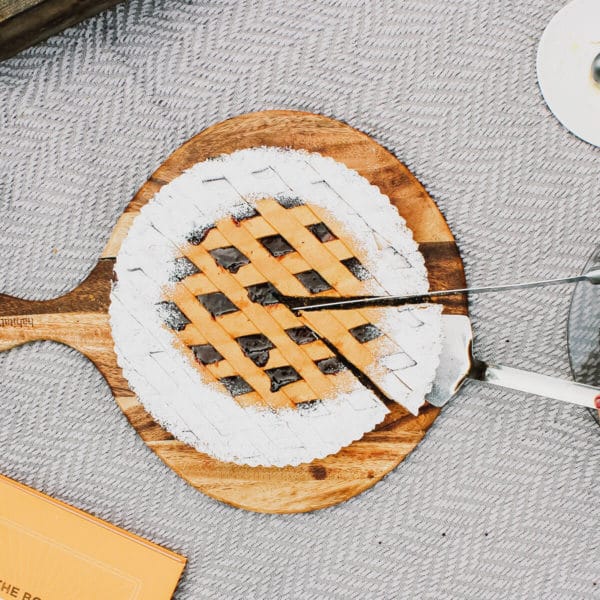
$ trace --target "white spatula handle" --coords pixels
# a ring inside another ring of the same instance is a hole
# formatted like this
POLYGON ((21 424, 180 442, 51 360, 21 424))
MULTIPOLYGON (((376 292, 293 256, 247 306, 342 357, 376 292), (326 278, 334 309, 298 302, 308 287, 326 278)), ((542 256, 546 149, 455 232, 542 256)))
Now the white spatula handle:
POLYGON ((491 365, 481 365, 476 371, 474 378, 502 387, 533 394, 590 408, 600 408, 600 389, 583 384, 558 378, 535 373, 511 367, 491 365))

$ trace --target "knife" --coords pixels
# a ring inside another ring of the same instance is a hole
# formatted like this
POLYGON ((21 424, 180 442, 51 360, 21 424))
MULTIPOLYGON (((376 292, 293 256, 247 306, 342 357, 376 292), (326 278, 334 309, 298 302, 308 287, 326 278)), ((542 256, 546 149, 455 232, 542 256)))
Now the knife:
POLYGON ((587 281, 593 284, 600 284, 600 268, 580 275, 565 278, 542 280, 530 282, 495 286, 486 286, 433 291, 418 295, 382 296, 358 296, 333 300, 325 297, 304 297, 284 296, 280 299, 294 312, 302 312, 329 309, 342 310, 366 307, 393 307, 405 305, 426 303, 431 299, 459 294, 474 294, 507 291, 587 281))

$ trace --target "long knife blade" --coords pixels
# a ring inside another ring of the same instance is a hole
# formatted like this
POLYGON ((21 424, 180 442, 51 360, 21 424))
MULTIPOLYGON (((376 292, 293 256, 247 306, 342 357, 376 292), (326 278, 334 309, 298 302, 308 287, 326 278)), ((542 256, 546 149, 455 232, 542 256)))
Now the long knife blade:
POLYGON ((284 297, 285 303, 294 311, 311 311, 327 309, 343 310, 364 307, 385 307, 424 303, 433 298, 462 294, 472 294, 507 291, 545 286, 574 283, 581 281, 587 281, 593 284, 600 284, 600 269, 577 276, 563 278, 543 280, 523 283, 444 290, 439 290, 417 295, 391 296, 362 296, 350 298, 344 298, 332 301, 326 298, 304 297, 284 297))

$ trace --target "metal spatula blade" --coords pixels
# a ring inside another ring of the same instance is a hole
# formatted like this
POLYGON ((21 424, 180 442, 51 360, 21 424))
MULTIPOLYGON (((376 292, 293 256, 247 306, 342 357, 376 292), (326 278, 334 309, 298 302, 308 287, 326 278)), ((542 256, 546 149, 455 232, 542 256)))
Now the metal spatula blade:
POLYGON ((501 387, 590 408, 599 408, 600 396, 600 388, 507 366, 487 364, 472 355, 472 332, 469 318, 462 315, 443 315, 442 322, 444 335, 440 363, 431 392, 427 396, 428 403, 439 407, 443 406, 452 398, 467 379, 472 379, 492 384, 501 387))

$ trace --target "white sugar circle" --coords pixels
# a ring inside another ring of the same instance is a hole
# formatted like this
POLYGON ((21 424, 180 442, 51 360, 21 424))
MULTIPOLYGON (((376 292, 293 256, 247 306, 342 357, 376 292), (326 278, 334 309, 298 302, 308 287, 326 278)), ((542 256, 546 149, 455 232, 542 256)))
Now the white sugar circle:
POLYGON ((592 74, 592 65, 596 56, 600 53, 600 0, 573 0, 556 14, 545 29, 539 44, 537 58, 537 73, 540 89, 549 108, 563 125, 578 137, 596 146, 600 146, 600 84, 595 81, 592 74))
MULTIPOLYGON (((410 294, 426 292, 428 285, 424 261, 403 219, 385 196, 356 173, 341 164, 317 154, 271 148, 253 148, 197 164, 165 186, 144 206, 134 221, 118 253, 115 268, 117 279, 111 294, 110 321, 118 361, 129 384, 151 416, 178 439, 218 459, 240 464, 274 466, 295 465, 333 454, 374 428, 389 411, 383 402, 348 371, 350 386, 328 398, 317 398, 306 409, 272 408, 240 404, 218 377, 190 359, 190 341, 182 342, 156 309, 164 304, 166 289, 175 289, 173 267, 193 232, 206 231, 222 219, 255 213, 263 198, 291 198, 325 210, 360 247, 360 261, 372 276, 364 284, 366 293, 410 294)), ((416 413, 431 388, 441 351, 441 309, 435 305, 380 310, 372 322, 382 333, 387 347, 370 375, 387 395, 416 413)), ((198 271, 198 276, 209 279, 211 274, 198 271)))

